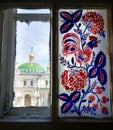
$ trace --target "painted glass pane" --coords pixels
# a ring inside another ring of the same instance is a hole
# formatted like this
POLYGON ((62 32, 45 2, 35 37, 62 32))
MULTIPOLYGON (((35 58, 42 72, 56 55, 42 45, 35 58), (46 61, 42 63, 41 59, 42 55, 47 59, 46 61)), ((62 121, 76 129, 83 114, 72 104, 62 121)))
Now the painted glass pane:
POLYGON ((59 42, 59 97, 59 117, 74 116, 81 116, 101 118, 106 117, 111 117, 110 94, 110 87, 109 64, 109 59, 108 50, 109 46, 107 28, 107 9, 82 9, 84 10, 78 9, 60 9, 58 15, 59 42))

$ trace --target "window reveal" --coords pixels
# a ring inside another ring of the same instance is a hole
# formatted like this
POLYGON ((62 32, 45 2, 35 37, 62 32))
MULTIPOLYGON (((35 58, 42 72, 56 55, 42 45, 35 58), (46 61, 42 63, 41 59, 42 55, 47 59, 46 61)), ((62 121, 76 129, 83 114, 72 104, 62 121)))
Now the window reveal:
POLYGON ((107 117, 111 116, 110 103, 110 92, 109 75, 109 71, 108 66, 109 68, 108 54, 106 48, 108 45, 107 33, 106 24, 106 10, 97 10, 99 9, 93 10, 71 10, 73 9, 67 10, 62 10, 64 9, 60 10, 59 11, 59 80, 60 78, 59 87, 59 116, 79 116, 102 117, 107 117))

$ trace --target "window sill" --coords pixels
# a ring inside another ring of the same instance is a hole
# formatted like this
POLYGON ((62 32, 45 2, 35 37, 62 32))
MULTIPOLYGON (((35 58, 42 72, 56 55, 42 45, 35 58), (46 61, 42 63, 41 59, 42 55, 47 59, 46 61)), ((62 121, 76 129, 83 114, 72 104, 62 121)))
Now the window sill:
POLYGON ((77 119, 73 118, 61 118, 57 121, 60 122, 78 122, 85 123, 89 122, 98 123, 105 123, 103 122, 109 123, 113 122, 113 118, 107 118, 103 119, 95 118, 87 118, 83 117, 85 118, 75 118, 77 119))
POLYGON ((50 111, 49 107, 18 107, 14 108, 11 108, 7 114, 0 117, 0 122, 51 122, 50 111))
POLYGON ((0 121, 1 122, 51 122, 51 119, 48 118, 46 119, 32 118, 18 118, 14 117, 16 118, 10 117, 6 118, 8 117, 3 117, 5 118, 1 118, 0 121))

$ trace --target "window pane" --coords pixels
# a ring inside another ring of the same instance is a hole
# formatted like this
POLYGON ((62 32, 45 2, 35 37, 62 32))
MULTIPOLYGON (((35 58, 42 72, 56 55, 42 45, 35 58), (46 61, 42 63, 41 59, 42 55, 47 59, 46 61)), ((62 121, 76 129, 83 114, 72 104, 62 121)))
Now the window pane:
POLYGON ((109 64, 109 57, 108 52, 109 44, 107 28, 107 10, 105 9, 87 9, 79 10, 81 9, 76 10, 70 9, 63 9, 59 10, 59 19, 58 23, 59 27, 59 116, 61 117, 82 116, 103 118, 104 117, 109 117, 111 116, 110 95, 110 87, 109 64))
MULTIPOLYGON (((37 21, 32 21, 32 17, 30 17, 31 21, 27 21, 28 16, 28 14, 26 18, 26 12, 30 12, 30 10, 22 10, 20 9, 18 10, 25 14, 23 15, 22 13, 21 18, 25 19, 23 21, 17 20, 16 25, 16 31, 17 29, 16 36, 16 49, 15 66, 14 85, 14 94, 13 107, 50 107, 50 84, 46 85, 45 83, 47 80, 50 81, 50 51, 50 45, 49 41, 50 33, 50 21, 48 21, 44 22, 38 19, 37 21)), ((35 9, 35 15, 32 11, 34 18, 36 14, 36 10, 35 9)), ((49 14, 50 14, 50 10, 48 10, 49 14)), ((42 14, 44 13, 42 9, 42 14)), ((51 16, 50 15, 46 15, 49 16, 51 16)), ((31 13, 30 16, 32 15, 31 13)))

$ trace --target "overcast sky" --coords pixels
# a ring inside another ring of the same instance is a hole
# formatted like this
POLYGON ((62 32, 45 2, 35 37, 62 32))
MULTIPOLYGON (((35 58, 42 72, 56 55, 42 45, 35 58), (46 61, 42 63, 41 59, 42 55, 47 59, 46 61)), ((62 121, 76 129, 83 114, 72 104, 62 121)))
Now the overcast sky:
MULTIPOLYGON (((35 22, 35 21, 28 24, 25 22, 23 22, 17 21, 17 25, 16 40, 17 45, 16 46, 16 64, 17 66, 24 63, 29 62, 29 55, 31 51, 31 47, 33 47, 33 52, 35 57, 33 61, 41 65, 46 69, 46 67, 49 63, 49 39, 50 27, 50 23, 48 22, 39 22, 41 21, 35 22)), ((49 10, 41 10, 45 13, 48 13, 49 10)), ((33 14, 33 12, 35 13, 38 11, 31 11, 33 14)), ((23 11, 26 12, 26 10, 23 11)))

